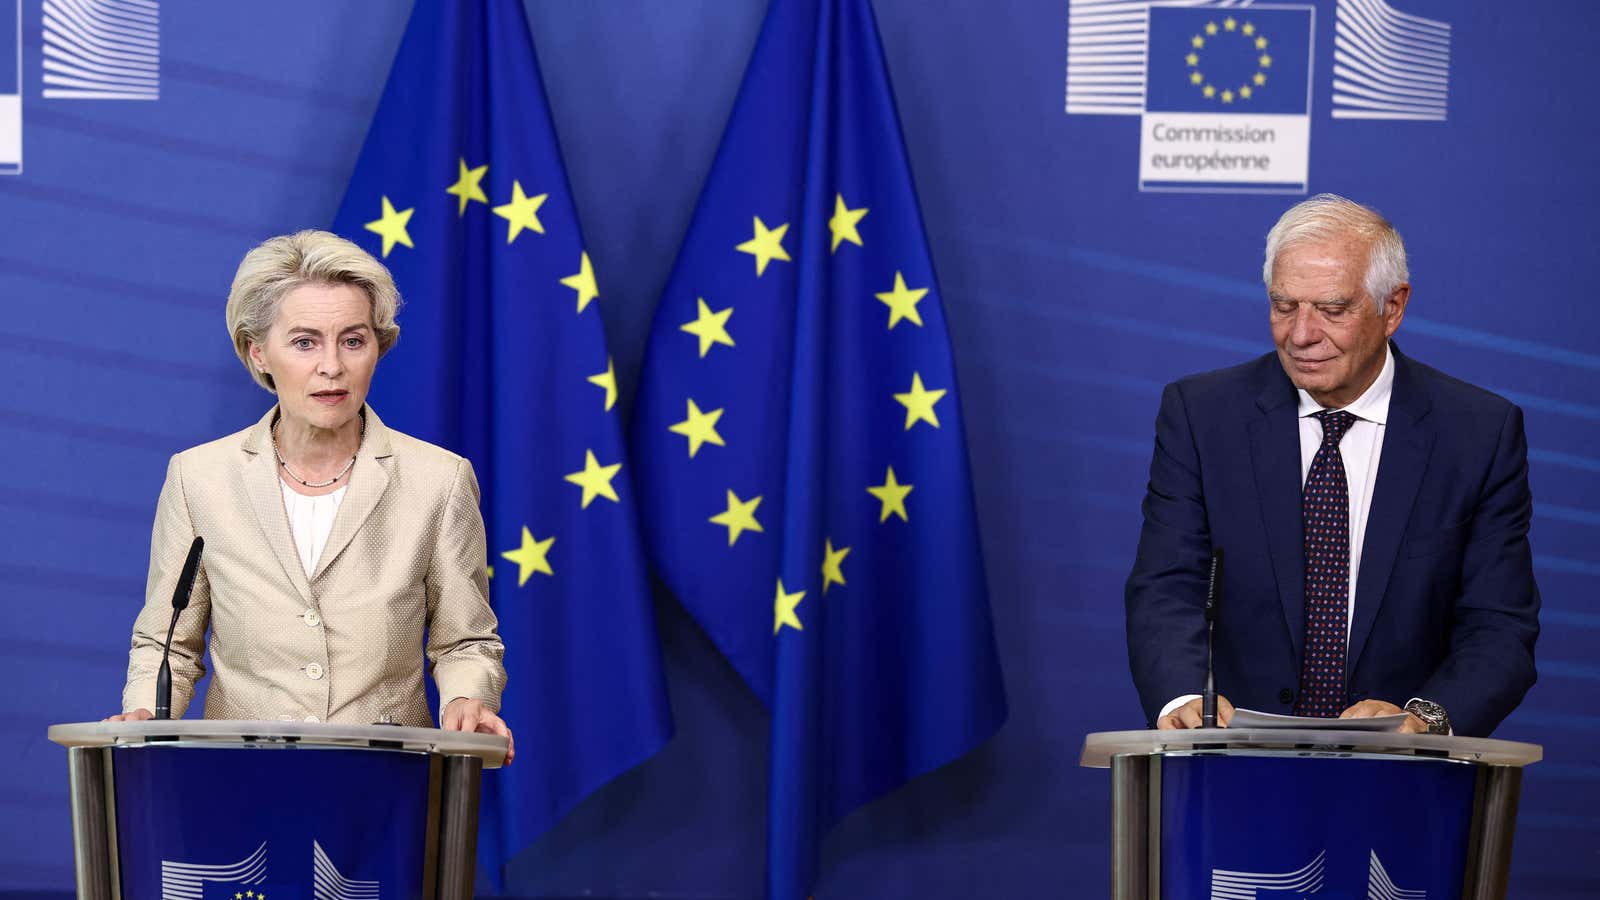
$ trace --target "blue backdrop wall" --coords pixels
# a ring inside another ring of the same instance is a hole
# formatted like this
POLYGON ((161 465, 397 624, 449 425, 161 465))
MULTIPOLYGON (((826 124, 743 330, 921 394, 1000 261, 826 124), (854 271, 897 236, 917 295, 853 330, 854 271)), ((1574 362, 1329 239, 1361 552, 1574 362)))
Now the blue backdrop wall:
MULTIPOLYGON (((1105 773, 1075 768, 1084 733, 1140 725, 1122 638, 1121 587, 1133 554, 1159 388, 1182 374, 1234 363, 1270 348, 1258 271, 1262 235, 1294 195, 1140 190, 1140 118, 1124 93, 1103 105, 1092 96, 1094 3, 1044 0, 974 3, 875 2, 954 340, 998 636, 1013 708, 1009 724, 978 753, 850 817, 829 842, 818 897, 1102 896, 1106 888, 1108 794, 1105 773), (1076 110, 1067 112, 1068 32, 1075 33, 1076 110)), ((9 697, 0 724, 0 892, 71 889, 64 752, 43 740, 47 723, 101 718, 117 707, 129 626, 141 600, 150 520, 168 454, 251 423, 269 402, 233 361, 221 305, 237 259, 264 236, 331 222, 406 21, 410 4, 285 0, 267 4, 163 3, 160 12, 159 98, 141 101, 45 97, 41 0, 20 0, 20 36, 0 28, 0 68, 20 64, 21 122, 22 172, 0 176, 0 589, 9 628, 0 664, 9 697)), ((1508 395, 1526 409, 1536 507, 1533 540, 1545 605, 1539 684, 1496 736, 1544 743, 1548 759, 1527 776, 1511 896, 1566 898, 1600 894, 1600 765, 1596 764, 1600 557, 1599 306, 1590 298, 1600 207, 1592 51, 1600 10, 1578 0, 1464 4, 1435 0, 1396 0, 1406 12, 1449 23, 1448 101, 1419 120, 1349 118, 1363 94, 1335 87, 1363 64, 1360 19, 1339 28, 1338 7, 1380 9, 1378 2, 1317 0, 1306 42, 1274 49, 1309 81, 1307 186, 1375 203, 1398 223, 1411 248, 1415 294, 1399 339, 1412 356, 1508 395)), ((712 156, 765 6, 756 0, 528 2, 554 115, 602 289, 601 305, 628 404, 653 308, 712 156)), ((526 896, 738 898, 758 895, 763 851, 765 721, 757 703, 667 596, 658 603, 678 735, 663 753, 596 795, 512 865, 512 889, 526 896)), ((17 15, 19 0, 0 0, 0 21, 17 15)))

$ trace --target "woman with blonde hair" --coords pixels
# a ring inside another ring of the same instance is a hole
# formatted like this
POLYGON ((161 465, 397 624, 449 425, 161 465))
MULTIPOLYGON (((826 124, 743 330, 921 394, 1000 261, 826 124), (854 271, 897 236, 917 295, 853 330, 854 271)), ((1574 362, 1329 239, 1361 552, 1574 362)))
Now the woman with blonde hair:
POLYGON ((496 619, 488 604, 485 539, 476 480, 468 460, 386 427, 365 401, 378 361, 397 342, 399 294, 386 267, 355 244, 326 232, 308 230, 267 240, 244 256, 230 289, 225 316, 237 355, 254 380, 277 399, 256 424, 240 432, 175 454, 156 509, 145 604, 134 625, 121 720, 150 719, 173 590, 193 538, 204 537, 204 551, 189 607, 180 617, 172 642, 172 714, 181 717, 203 673, 207 630, 213 678, 206 696, 204 717, 433 725, 422 685, 426 658, 442 699, 439 722, 443 728, 512 735, 497 713, 505 676, 496 619))

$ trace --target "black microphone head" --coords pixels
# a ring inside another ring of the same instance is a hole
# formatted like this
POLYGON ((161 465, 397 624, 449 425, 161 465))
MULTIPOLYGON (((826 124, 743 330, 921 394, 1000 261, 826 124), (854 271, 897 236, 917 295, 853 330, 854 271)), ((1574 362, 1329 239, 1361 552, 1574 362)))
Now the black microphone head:
POLYGON ((204 544, 203 538, 197 535, 194 539, 189 550, 185 563, 175 588, 172 603, 174 610, 181 611, 187 607, 197 573, 199 563, 204 544))
POLYGON ((1222 575, 1223 550, 1219 547, 1213 549, 1212 553, 1207 594, 1204 609, 1204 616, 1207 621, 1214 621, 1220 604, 1222 575))

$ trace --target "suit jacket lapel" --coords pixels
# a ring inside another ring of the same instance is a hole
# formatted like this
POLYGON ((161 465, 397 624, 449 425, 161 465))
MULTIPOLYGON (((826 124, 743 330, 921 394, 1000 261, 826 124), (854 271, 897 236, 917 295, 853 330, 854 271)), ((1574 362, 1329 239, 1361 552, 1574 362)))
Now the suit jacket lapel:
POLYGON ((1422 479, 1435 434, 1426 417, 1432 404, 1411 363, 1396 350, 1394 384, 1362 550, 1347 659, 1347 672, 1353 672, 1373 628, 1422 479))
POLYGON ((353 468, 347 493, 336 514, 328 542, 319 558, 311 579, 313 583, 344 550, 374 510, 389 484, 388 461, 393 454, 388 430, 369 407, 365 409, 366 433, 353 468))
POLYGON ((1301 505, 1301 473, 1297 394, 1274 357, 1268 385, 1255 400, 1261 414, 1249 423, 1251 455, 1263 523, 1285 622, 1296 659, 1300 656, 1304 634, 1304 558, 1301 505))
POLYGON ((264 538, 281 565, 288 579, 309 606, 311 598, 310 584, 293 541, 281 493, 282 489, 277 472, 277 461, 272 449, 270 432, 272 419, 278 411, 275 405, 248 434, 242 447, 245 457, 242 473, 247 495, 264 538))

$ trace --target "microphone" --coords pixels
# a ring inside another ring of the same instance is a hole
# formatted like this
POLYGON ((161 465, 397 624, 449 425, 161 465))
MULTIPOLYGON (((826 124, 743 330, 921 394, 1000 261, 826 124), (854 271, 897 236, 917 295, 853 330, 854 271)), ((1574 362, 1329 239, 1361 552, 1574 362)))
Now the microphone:
POLYGON ((171 672, 169 663, 170 647, 179 615, 189 603, 204 543, 203 537, 195 536, 175 588, 172 603, 173 611, 163 651, 163 655, 156 682, 156 706, 153 718, 160 720, 170 719, 171 683, 171 672))
POLYGON ((1207 649, 1205 687, 1202 696, 1202 728, 1217 728, 1217 695, 1214 676, 1214 631, 1222 596, 1222 572, 1223 552, 1220 547, 1212 550, 1208 590, 1204 608, 1204 618, 1207 629, 1207 649))

